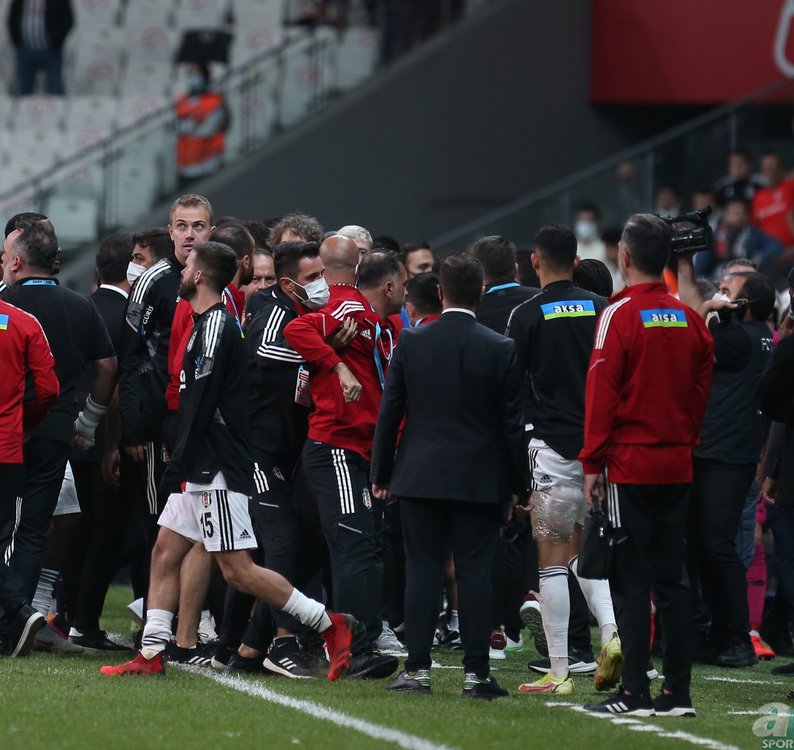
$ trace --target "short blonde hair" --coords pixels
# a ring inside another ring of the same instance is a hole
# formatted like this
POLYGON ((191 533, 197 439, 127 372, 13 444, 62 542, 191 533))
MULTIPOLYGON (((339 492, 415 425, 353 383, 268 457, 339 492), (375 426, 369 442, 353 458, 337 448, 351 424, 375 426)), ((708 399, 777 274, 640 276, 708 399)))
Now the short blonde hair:
POLYGON ((188 208, 201 208, 205 209, 208 215, 210 224, 213 224, 213 210, 210 201, 204 196, 197 194, 188 194, 178 197, 172 204, 169 213, 169 222, 172 223, 174 214, 177 209, 181 207, 188 208))

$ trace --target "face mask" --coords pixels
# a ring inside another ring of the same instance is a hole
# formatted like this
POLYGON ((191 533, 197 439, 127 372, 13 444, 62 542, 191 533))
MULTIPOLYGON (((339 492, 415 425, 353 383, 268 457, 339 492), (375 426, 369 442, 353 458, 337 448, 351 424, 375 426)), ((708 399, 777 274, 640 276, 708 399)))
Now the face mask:
POLYGON ((206 83, 202 75, 196 74, 189 74, 186 78, 186 83, 190 92, 203 92, 206 88, 206 83))
POLYGON ((135 281, 143 274, 146 269, 144 266, 137 264, 131 261, 128 265, 126 274, 127 280, 130 286, 134 285, 135 281))
POLYGON ((575 233, 578 239, 585 241, 593 239, 597 236, 598 228, 595 222, 588 220, 580 220, 575 223, 575 233))
POLYGON ((731 302, 730 297, 720 292, 715 292, 711 299, 714 301, 722 301, 731 302))
POLYGON ((328 302, 330 298, 330 290, 324 276, 304 286, 301 285, 291 280, 296 289, 296 295, 306 307, 313 310, 317 310, 325 306, 328 302), (297 289, 301 289, 305 295, 305 299, 301 294, 297 292, 297 289))

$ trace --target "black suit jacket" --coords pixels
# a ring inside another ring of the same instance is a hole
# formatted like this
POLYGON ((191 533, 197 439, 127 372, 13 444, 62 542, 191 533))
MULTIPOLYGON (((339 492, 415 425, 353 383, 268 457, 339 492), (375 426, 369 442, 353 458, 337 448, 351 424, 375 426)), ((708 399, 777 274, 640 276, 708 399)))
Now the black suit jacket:
POLYGON ((524 445, 520 378, 513 341, 491 331, 465 312, 446 312, 439 321, 423 327, 403 330, 389 368, 374 438, 371 478, 375 484, 389 485, 392 495, 399 497, 454 500, 493 504, 510 502, 511 493, 525 495, 527 487, 527 462, 524 445), (395 453, 398 431, 405 415, 406 419, 402 439, 395 453))

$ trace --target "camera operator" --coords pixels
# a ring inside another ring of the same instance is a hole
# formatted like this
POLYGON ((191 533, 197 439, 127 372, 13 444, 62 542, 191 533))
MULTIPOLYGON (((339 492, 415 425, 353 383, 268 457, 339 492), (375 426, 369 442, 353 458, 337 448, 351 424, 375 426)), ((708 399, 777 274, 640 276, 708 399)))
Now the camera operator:
POLYGON ((699 568, 704 597, 711 613, 711 623, 706 660, 723 667, 744 667, 756 664, 757 660, 749 635, 750 630, 745 569, 736 550, 736 537, 745 500, 753 480, 765 435, 766 423, 753 392, 773 350, 772 334, 766 323, 775 306, 775 287, 768 278, 756 272, 729 273, 722 281, 719 294, 704 302, 697 290, 691 253, 677 256, 680 300, 698 310, 705 319, 714 343, 714 364, 711 390, 698 444, 694 452, 694 478, 688 538, 689 569, 694 581, 699 568))

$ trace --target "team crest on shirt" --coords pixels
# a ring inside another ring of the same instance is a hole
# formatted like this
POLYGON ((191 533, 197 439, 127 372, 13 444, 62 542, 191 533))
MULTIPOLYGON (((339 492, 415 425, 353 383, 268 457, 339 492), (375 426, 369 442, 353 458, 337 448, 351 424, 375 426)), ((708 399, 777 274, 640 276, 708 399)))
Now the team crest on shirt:
POLYGON ((274 467, 272 471, 273 475, 282 482, 285 481, 284 477, 281 471, 278 467, 274 467))
POLYGON ((362 497, 365 508, 370 509, 372 508, 372 502, 370 493, 368 488, 365 487, 363 490, 362 497))
POLYGON ((201 494, 201 502, 204 508, 211 506, 211 493, 204 490, 201 494))

